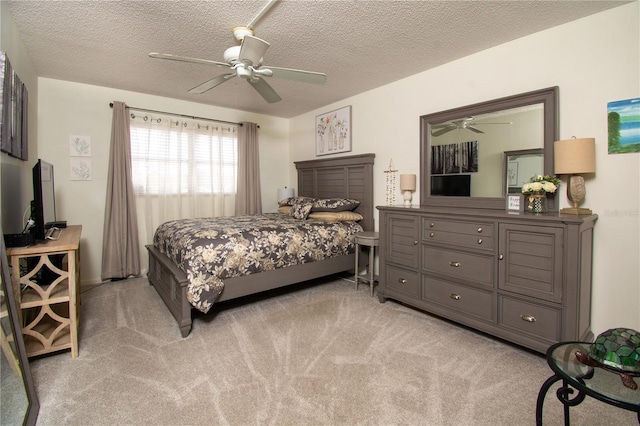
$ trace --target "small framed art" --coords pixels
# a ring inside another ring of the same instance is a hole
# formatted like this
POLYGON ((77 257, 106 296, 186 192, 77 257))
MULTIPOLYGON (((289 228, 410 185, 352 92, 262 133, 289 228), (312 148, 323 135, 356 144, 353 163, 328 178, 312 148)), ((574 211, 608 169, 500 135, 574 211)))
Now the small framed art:
POLYGON ((520 213, 524 212, 525 206, 525 202, 523 194, 507 194, 505 198, 506 198, 506 210, 510 213, 520 213))
POLYGON ((316 116, 316 156, 352 151, 351 140, 351 106, 347 106, 340 109, 316 116))

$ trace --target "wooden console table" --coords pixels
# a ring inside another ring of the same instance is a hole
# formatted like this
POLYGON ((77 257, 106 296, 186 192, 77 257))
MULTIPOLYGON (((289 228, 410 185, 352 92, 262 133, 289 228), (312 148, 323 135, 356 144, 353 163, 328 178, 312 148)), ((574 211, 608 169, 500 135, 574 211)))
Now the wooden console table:
POLYGON ((80 224, 61 229, 58 239, 38 242, 35 246, 11 248, 6 251, 11 260, 12 283, 17 300, 22 331, 28 356, 31 357, 70 348, 73 359, 78 356, 78 331, 80 296, 79 288, 80 276, 79 244, 82 228, 80 224))

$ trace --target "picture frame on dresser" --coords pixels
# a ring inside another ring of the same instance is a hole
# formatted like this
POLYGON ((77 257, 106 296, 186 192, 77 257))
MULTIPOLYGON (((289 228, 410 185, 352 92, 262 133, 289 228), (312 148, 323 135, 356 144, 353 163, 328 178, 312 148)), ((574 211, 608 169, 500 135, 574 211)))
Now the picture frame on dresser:
POLYGON ((506 199, 505 208, 507 212, 512 213, 524 213, 525 207, 525 202, 523 194, 507 194, 506 199))

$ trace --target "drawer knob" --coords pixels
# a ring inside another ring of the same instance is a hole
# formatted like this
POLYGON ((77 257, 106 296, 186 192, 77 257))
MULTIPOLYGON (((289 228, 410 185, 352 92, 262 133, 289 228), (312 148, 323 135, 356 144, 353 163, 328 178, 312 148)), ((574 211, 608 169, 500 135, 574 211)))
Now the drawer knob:
POLYGON ((414 240, 414 245, 417 245, 418 243, 418 241, 416 240, 414 240))
POLYGON ((455 300, 460 300, 461 298, 461 296, 457 294, 452 293, 448 296, 452 299, 455 300))
POLYGON ((431 227, 434 227, 436 225, 432 222, 431 221, 429 226, 431 227))
POLYGON ((482 227, 479 227, 477 230, 478 233, 481 233, 482 231, 482 227))
POLYGON ((498 258, 500 259, 498 260, 503 260, 504 258, 503 254, 500 254, 498 258))
POLYGON ((460 262, 452 261, 448 263, 451 265, 449 266, 455 267, 459 267, 461 266, 460 262))
POLYGON ((532 322, 536 322, 536 318, 534 316, 526 315, 521 315, 521 319, 527 322, 534 323, 532 322))
POLYGON ((435 234, 432 232, 428 235, 432 238, 433 238, 435 234))
POLYGON ((406 283, 406 279, 402 278, 399 278, 398 281, 400 284, 404 284, 406 283))
POLYGON ((477 240, 478 244, 482 244, 483 240, 480 238, 479 240, 478 238, 478 242, 477 240))

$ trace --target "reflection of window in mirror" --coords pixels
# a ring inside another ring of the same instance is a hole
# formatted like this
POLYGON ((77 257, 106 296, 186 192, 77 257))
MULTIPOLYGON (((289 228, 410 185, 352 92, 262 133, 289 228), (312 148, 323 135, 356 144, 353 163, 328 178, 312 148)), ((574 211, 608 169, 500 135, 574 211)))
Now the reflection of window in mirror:
MULTIPOLYGON (((434 155, 451 151, 448 146, 459 146, 458 152, 461 156, 465 142, 474 142, 477 165, 474 167, 475 171, 471 173, 471 197, 503 197, 505 193, 505 166, 503 162, 504 152, 544 148, 544 126, 543 103, 503 110, 497 112, 465 117, 431 125, 432 167, 432 174, 450 173, 454 170, 447 171, 447 164, 452 163, 450 159, 434 155)), ((518 179, 514 189, 525 176, 527 181, 530 177, 528 167, 518 164, 518 179)), ((462 159, 455 164, 463 164, 462 159)), ((544 170, 543 164, 538 170, 544 170)))

